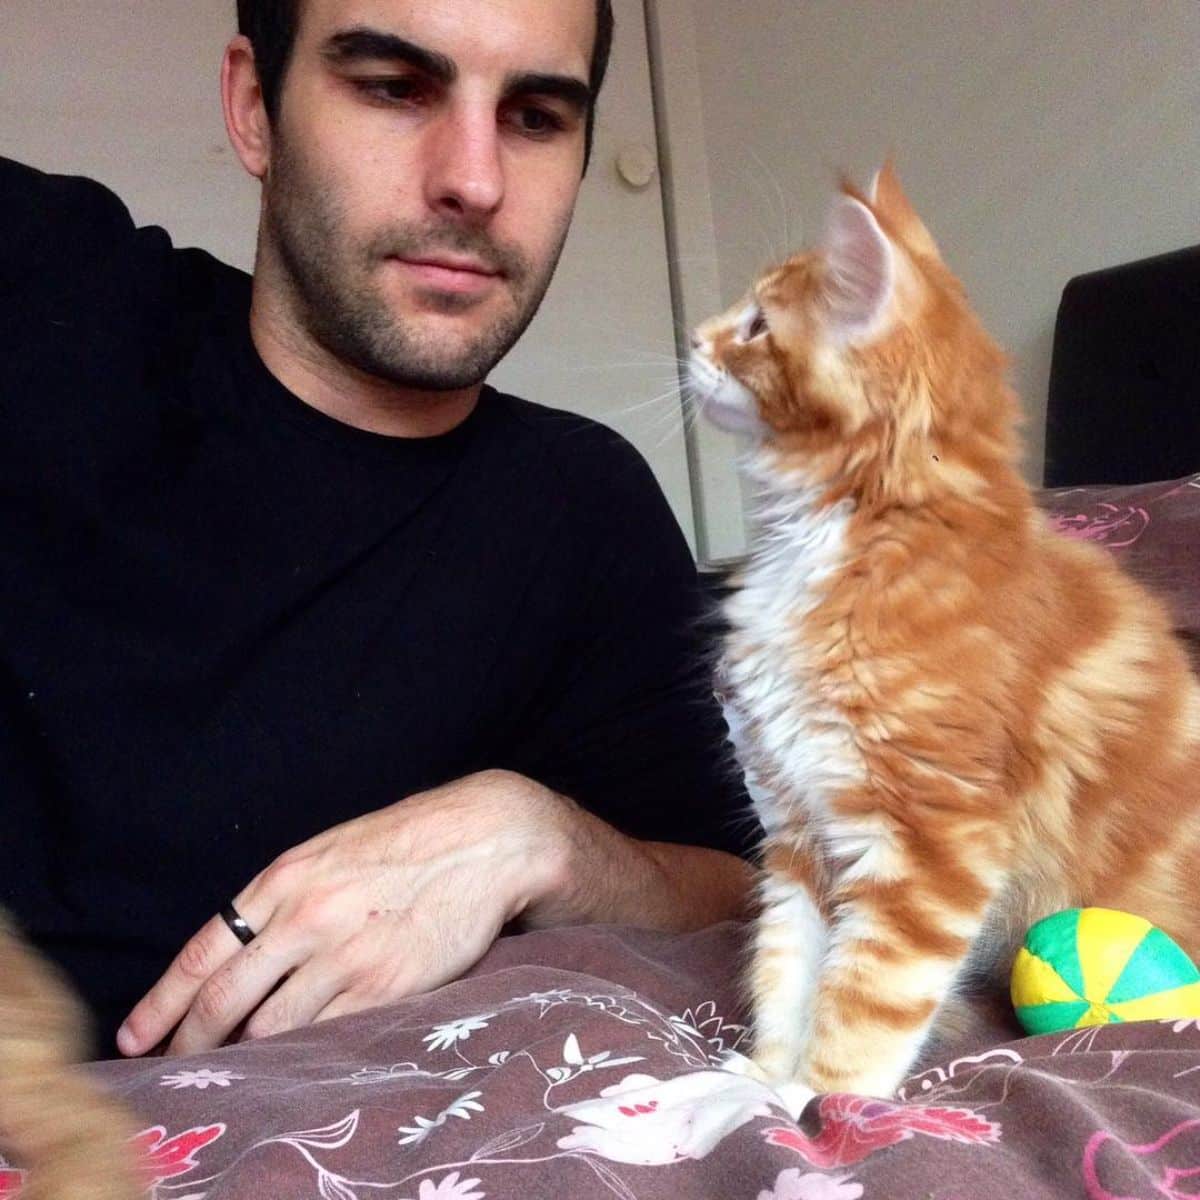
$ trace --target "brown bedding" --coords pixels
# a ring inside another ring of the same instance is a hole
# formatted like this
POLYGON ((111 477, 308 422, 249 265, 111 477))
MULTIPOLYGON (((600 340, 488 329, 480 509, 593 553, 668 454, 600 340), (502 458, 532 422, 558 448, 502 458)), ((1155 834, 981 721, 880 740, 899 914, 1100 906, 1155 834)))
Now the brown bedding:
POLYGON ((1044 491, 1039 498, 1057 528, 1066 535, 1104 545, 1135 576, 1166 601, 1176 619, 1176 629, 1187 642, 1195 663, 1200 669, 1200 473, 1177 480, 1144 484, 1063 488, 1044 491))
POLYGON ((531 1200, 554 1197, 745 1198, 749 1200, 846 1200, 884 1198, 1184 1197, 1200 1190, 1200 1021, 1126 1025, 1020 1041, 1004 1017, 988 1012, 990 1049, 963 1046, 906 1083, 896 1103, 833 1094, 813 1100, 797 1125, 760 1085, 716 1069, 721 1056, 745 1036, 734 982, 745 930, 729 923, 688 937, 598 927, 531 934, 501 940, 470 976, 427 996, 302 1031, 186 1059, 101 1063, 94 1072, 138 1110, 155 1196, 164 1200, 388 1197, 409 1200, 531 1200))
MULTIPOLYGON (((794 1123, 761 1086, 716 1068, 746 1036, 736 983, 745 929, 727 924, 688 937, 595 927, 503 938, 468 977, 427 996, 297 1032, 196 1057, 97 1064, 94 1074, 128 1101, 140 1118, 149 1192, 157 1200, 316 1198, 323 1200, 534 1200, 564 1197, 745 1198, 749 1200, 952 1200, 1083 1196, 1098 1200, 1200 1197, 1200 1020, 1151 1022, 1022 1039, 1002 998, 976 1005, 979 1022, 968 1040, 940 1049, 928 1069, 908 1080, 893 1103, 835 1094, 816 1098, 794 1123)), ((1167 484, 1048 491, 1042 501, 1063 532, 1107 545, 1168 600, 1181 632, 1200 646, 1200 476, 1167 484)), ((0 1200, 15 1192, 21 1174, 0 1164, 0 1200)))

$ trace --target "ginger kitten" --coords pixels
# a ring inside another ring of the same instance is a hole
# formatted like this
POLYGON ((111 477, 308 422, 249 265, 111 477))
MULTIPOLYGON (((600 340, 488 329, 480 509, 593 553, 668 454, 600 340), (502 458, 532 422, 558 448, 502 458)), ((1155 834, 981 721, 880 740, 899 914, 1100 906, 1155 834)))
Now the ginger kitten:
POLYGON ((87 1020, 83 1007, 54 972, 22 942, 0 911, 0 1149, 29 1173, 19 1194, 20 1200, 133 1200, 143 1194, 128 1141, 134 1131, 117 1104, 89 1086, 69 1065, 83 1056, 87 1020))
POLYGON ((760 497, 752 550, 725 613, 731 625, 721 666, 733 738, 766 833, 762 901, 751 972, 757 1071, 778 1087, 890 1095, 905 1076, 953 990, 969 971, 1004 978, 1027 925, 1054 910, 1088 904, 1127 909, 1161 926, 1194 955, 1200 953, 1200 909, 1193 895, 1200 854, 1200 692, 1162 606, 1122 573, 1103 550, 1056 536, 1039 514, 1016 467, 1015 400, 1005 381, 1005 360, 979 324, 889 167, 883 168, 869 198, 847 186, 835 200, 822 243, 764 275, 741 305, 702 326, 693 340, 692 383, 712 420, 756 439, 745 465, 760 497))

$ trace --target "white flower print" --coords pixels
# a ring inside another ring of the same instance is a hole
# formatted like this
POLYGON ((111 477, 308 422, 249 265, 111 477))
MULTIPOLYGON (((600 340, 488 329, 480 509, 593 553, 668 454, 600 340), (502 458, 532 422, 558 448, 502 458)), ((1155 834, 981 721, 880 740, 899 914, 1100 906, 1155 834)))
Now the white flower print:
POLYGON ((403 1135, 398 1142, 398 1146, 421 1144, 434 1129, 444 1125, 451 1116, 470 1121, 472 1112, 484 1112, 484 1106, 478 1101, 482 1094, 480 1091, 471 1091, 462 1095, 433 1119, 417 1115, 413 1126, 400 1126, 397 1131, 403 1135))
POLYGON ((536 992, 523 996, 514 998, 512 1004, 520 1004, 535 1003, 542 1007, 541 1015, 545 1014, 546 1009, 566 1002, 571 994, 569 989, 555 989, 546 991, 536 992))
POLYGON ((846 1176, 834 1178, 818 1173, 810 1172, 803 1174, 796 1167, 780 1172, 773 1190, 764 1190, 759 1193, 758 1200, 860 1200, 863 1194, 863 1186, 846 1176))
POLYGON ((611 1059, 611 1051, 603 1051, 585 1058, 575 1035, 571 1033, 564 1044, 563 1053, 563 1065, 547 1068, 546 1075, 555 1083, 562 1083, 594 1070, 632 1064, 644 1061, 643 1056, 628 1056, 615 1059, 611 1059))
POLYGON ((183 1070, 163 1076, 159 1085, 175 1089, 194 1088, 205 1091, 209 1086, 228 1088, 234 1080, 244 1080, 245 1076, 226 1070, 213 1070, 205 1068, 196 1070, 183 1070))
POLYGON ((1024 1059, 1015 1051, 1006 1047, 956 1059, 946 1067, 933 1067, 907 1080, 896 1094, 901 1101, 921 1100, 925 1102, 932 1100, 942 1101, 970 1090, 973 1084, 985 1078, 994 1068, 1005 1074, 1022 1066, 1024 1059))
POLYGON ((414 1126, 399 1126, 397 1131, 405 1136, 401 1137, 397 1144, 401 1146, 421 1144, 433 1129, 444 1123, 441 1119, 432 1119, 417 1114, 414 1126))
POLYGON ((561 1114, 583 1122, 556 1143, 560 1149, 593 1153, 611 1161, 642 1165, 661 1165, 706 1157, 723 1138, 753 1118, 771 1116, 777 1097, 761 1083, 720 1071, 699 1071, 663 1081, 647 1075, 629 1075, 620 1084, 604 1089, 598 1098, 563 1107, 561 1114))
POLYGON ((480 1183, 480 1179, 460 1179, 458 1171, 440 1180, 436 1185, 429 1180, 422 1180, 418 1193, 418 1200, 484 1200, 486 1194, 482 1191, 473 1191, 480 1183))
POLYGON ((386 1068, 380 1067, 364 1067, 353 1073, 349 1078, 357 1085, 383 1083, 413 1075, 431 1075, 436 1074, 420 1068, 415 1062, 398 1062, 386 1068))
POLYGON ((430 1052, 451 1048, 459 1042, 468 1040, 472 1033, 487 1028, 490 1020, 495 1017, 496 1013, 486 1013, 475 1017, 465 1018, 433 1027, 433 1031, 422 1039, 428 1046, 430 1052))
POLYGON ((693 1009, 689 1008, 680 1015, 674 1015, 669 1018, 670 1025, 677 1033, 709 1044, 710 1058, 719 1059, 728 1051, 737 1049, 746 1036, 747 1026, 726 1022, 717 1011, 715 1001, 708 1000, 693 1009))
POLYGON ((1181 1019, 1168 1018, 1159 1020, 1162 1024, 1172 1024, 1172 1031, 1177 1034, 1192 1028, 1200 1030, 1200 1018, 1187 1018, 1181 1019))

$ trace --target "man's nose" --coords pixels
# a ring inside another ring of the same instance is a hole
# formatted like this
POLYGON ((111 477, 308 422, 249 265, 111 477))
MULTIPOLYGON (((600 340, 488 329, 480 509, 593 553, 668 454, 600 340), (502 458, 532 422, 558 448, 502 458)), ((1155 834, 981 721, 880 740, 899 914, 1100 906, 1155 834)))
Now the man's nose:
POLYGON ((494 111, 481 112, 457 110, 445 113, 435 133, 426 178, 428 204, 442 212, 476 220, 490 216, 501 206, 505 189, 504 172, 501 157, 500 134, 494 111))

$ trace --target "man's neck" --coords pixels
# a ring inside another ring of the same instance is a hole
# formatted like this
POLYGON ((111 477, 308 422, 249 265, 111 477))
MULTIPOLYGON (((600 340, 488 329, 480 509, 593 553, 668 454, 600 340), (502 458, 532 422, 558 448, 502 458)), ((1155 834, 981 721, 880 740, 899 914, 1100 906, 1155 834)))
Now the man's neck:
POLYGON ((451 391, 428 391, 404 387, 371 375, 335 358, 310 338, 306 338, 267 312, 256 295, 251 307, 250 322, 252 341, 265 366, 288 390, 315 409, 347 425, 373 433, 402 438, 436 437, 457 427, 472 413, 478 401, 482 385, 451 391))

